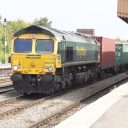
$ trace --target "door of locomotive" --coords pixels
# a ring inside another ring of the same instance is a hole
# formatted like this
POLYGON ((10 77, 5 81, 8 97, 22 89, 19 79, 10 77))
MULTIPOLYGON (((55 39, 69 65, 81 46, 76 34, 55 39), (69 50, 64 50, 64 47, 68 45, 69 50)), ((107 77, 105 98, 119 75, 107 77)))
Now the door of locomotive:
POLYGON ((58 54, 61 54, 61 61, 63 65, 65 62, 65 42, 59 42, 58 45, 58 54))

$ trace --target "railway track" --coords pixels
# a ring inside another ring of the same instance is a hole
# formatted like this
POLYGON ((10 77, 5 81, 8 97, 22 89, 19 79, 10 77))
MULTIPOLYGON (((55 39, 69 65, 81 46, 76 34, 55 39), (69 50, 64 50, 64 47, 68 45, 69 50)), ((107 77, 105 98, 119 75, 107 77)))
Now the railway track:
POLYGON ((69 110, 74 108, 75 107, 79 106, 82 100, 80 101, 79 101, 72 103, 72 104, 61 109, 56 111, 43 119, 42 119, 34 124, 28 127, 31 128, 38 128, 50 122, 52 122, 50 121, 54 118, 57 118, 62 115, 63 115, 63 113, 67 112, 65 111, 69 111, 69 110))
MULTIPOLYGON (((106 87, 105 85, 102 89, 102 87, 97 90, 97 88, 95 91, 94 87, 95 88, 92 84, 89 88, 91 88, 91 93, 89 93, 83 97, 75 101, 74 101, 70 104, 66 106, 62 105, 64 106, 60 109, 58 109, 52 113, 42 119, 41 119, 37 122, 36 123, 31 125, 31 126, 28 127, 31 128, 37 128, 42 127, 50 122, 55 119, 56 119, 62 115, 66 112, 70 110, 71 109, 76 108, 74 107, 80 106, 80 105, 82 101, 87 99, 87 98, 92 96, 97 93, 109 87, 109 86, 106 87)), ((114 81, 110 81, 112 82, 111 86, 112 85, 116 83, 114 81)), ((97 82, 100 83, 100 86, 102 82, 97 82)), ((119 78, 117 77, 115 80, 116 80, 119 78)), ((106 82, 103 83, 106 84, 106 82)), ((117 83, 120 81, 116 82, 117 83)), ((106 81, 105 79, 104 81, 106 81)))
POLYGON ((0 93, 2 93, 14 90, 13 86, 11 85, 6 85, 1 87, 0 88, 0 93))
POLYGON ((0 77, 0 83, 11 82, 10 77, 0 77))
POLYGON ((0 80, 0 93, 1 93, 9 91, 14 90, 13 86, 12 85, 12 80, 11 82, 10 77, 1 77, 0 80))
MULTIPOLYGON (((92 85, 90 85, 86 87, 75 90, 73 90, 70 92, 62 94, 56 94, 53 96, 47 96, 49 97, 38 99, 40 100, 31 101, 28 103, 27 103, 17 106, 10 110, 4 112, 0 114, 0 119, 1 117, 0 124, 2 124, 2 127, 12 127, 13 125, 13 128, 17 127, 17 125, 21 126, 19 127, 30 128, 39 127, 47 123, 54 118, 55 118, 66 111, 80 104, 81 101, 108 87, 111 85, 116 83, 122 80, 127 78, 128 76, 127 74, 122 74, 115 77, 104 80, 105 81, 98 82, 92 85), (18 125, 17 123, 15 122, 18 122, 18 125), (110 80, 111 79, 113 80, 110 80)), ((6 104, 2 105, 5 106, 5 105, 6 104)))
POLYGON ((42 103, 47 100, 57 96, 58 95, 60 95, 60 93, 56 94, 53 94, 55 95, 45 97, 40 99, 40 98, 33 99, 25 98, 25 96, 21 95, 22 96, 18 96, 10 99, 5 100, 0 102, 0 118, 2 118, 9 115, 13 115, 17 114, 17 112, 23 111, 23 110, 33 106, 42 103))
POLYGON ((0 77, 9 77, 11 74, 11 65, 7 65, 9 66, 5 65, 7 66, 3 65, 0 64, 0 77))
POLYGON ((51 97, 50 95, 50 97, 42 98, 38 100, 37 100, 38 98, 31 99, 29 98, 24 98, 26 97, 22 95, 20 96, 19 96, 6 100, 0 102, 0 118, 2 118, 9 115, 13 115, 17 114, 17 112, 23 111, 23 110, 33 106, 33 105, 40 104, 38 103, 42 102, 47 99, 51 97))
POLYGON ((0 107, 3 107, 4 105, 7 106, 7 104, 16 102, 16 101, 21 99, 23 97, 21 96, 17 96, 12 98, 11 98, 0 102, 0 107))

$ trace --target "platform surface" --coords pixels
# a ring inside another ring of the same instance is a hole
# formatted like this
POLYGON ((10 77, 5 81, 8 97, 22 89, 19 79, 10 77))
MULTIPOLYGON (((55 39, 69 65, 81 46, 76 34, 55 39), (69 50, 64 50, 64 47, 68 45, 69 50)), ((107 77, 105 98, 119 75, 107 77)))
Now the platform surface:
POLYGON ((9 63, 5 64, 0 64, 0 69, 9 68, 11 68, 11 64, 9 63))
POLYGON ((74 115, 63 121, 54 128, 128 128, 128 83, 126 83, 122 85, 96 101, 86 107, 82 109, 78 112, 74 114, 74 115))
POLYGON ((101 116, 99 120, 95 122, 91 128, 128 128, 128 93, 125 95, 116 103, 106 112, 101 116))

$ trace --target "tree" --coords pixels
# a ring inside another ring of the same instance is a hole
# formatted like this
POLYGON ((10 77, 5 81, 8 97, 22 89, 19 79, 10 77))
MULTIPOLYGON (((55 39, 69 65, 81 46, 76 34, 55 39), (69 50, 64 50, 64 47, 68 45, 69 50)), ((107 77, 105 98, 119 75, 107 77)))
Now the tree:
MULTIPOLYGON (((13 21, 7 21, 6 30, 7 30, 6 33, 6 37, 7 39, 6 40, 8 44, 7 45, 6 49, 7 51, 6 52, 9 57, 10 55, 10 48, 11 38, 12 34, 13 34, 17 31, 29 25, 28 23, 23 20, 18 20, 20 19, 13 21)), ((0 22, 0 62, 4 62, 4 52, 5 44, 4 46, 5 41, 4 43, 5 36, 4 38, 5 27, 3 23, 4 22, 0 22)), ((0 21, 2 21, 2 16, 1 18, 0 16, 1 20, 0 21)))
POLYGON ((35 25, 43 26, 46 27, 51 28, 52 21, 49 21, 47 17, 43 17, 45 18, 35 19, 33 23, 35 25))
POLYGON ((1 14, 0 16, 0 24, 3 24, 1 22, 2 18, 1 14))
POLYGON ((7 52, 10 53, 10 44, 12 36, 15 32, 29 25, 28 23, 23 20, 17 19, 19 20, 12 21, 8 21, 7 26, 7 40, 8 44, 7 48, 7 52))
POLYGON ((29 25, 28 23, 23 20, 17 19, 19 20, 12 21, 8 21, 8 23, 7 27, 9 31, 14 33, 15 32, 29 25))

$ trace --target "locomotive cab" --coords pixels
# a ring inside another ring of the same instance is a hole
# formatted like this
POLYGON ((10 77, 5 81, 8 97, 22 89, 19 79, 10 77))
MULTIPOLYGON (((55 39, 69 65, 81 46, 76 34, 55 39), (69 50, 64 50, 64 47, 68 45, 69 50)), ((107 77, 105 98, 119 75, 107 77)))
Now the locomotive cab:
MULTIPOLYGON (((24 38, 18 37, 20 38, 16 38, 13 43, 13 50, 12 48, 13 55, 11 56, 12 62, 12 66, 13 72, 18 72, 24 74, 30 74, 31 71, 31 74, 45 74, 47 72, 53 74, 55 74, 55 69, 56 65, 55 54, 53 54, 54 52, 54 40, 52 39, 45 38, 41 38, 41 37, 37 39, 24 38)), ((27 37, 30 35, 24 35, 27 37)))

